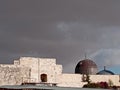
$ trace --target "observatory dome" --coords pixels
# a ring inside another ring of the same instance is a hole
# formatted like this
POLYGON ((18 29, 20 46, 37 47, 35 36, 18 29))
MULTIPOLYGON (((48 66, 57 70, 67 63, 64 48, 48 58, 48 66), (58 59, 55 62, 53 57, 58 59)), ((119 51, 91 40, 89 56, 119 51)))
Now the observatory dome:
POLYGON ((105 66, 104 65, 104 70, 99 71, 97 74, 100 75, 114 75, 114 73, 112 71, 108 70, 107 71, 105 66))
POLYGON ((75 68, 75 73, 78 74, 96 74, 97 72, 97 67, 96 63, 89 59, 83 59, 85 60, 81 60, 80 63, 79 61, 75 68))

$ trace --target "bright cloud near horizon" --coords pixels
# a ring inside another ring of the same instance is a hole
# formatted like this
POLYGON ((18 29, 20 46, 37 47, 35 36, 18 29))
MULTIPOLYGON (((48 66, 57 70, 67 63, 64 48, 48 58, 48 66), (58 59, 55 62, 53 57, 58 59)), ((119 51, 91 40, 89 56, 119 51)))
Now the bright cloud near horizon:
POLYGON ((87 58, 91 59, 96 62, 100 71, 104 65, 110 70, 118 74, 120 73, 119 69, 120 67, 120 59, 119 61, 120 55, 120 0, 33 0, 18 1, 14 0, 2 0, 0 3, 0 63, 12 63, 14 59, 17 59, 22 56, 39 57, 45 57, 56 58, 58 64, 63 64, 63 72, 70 73, 74 73, 75 66, 79 61, 84 59, 84 54, 87 53, 87 58))

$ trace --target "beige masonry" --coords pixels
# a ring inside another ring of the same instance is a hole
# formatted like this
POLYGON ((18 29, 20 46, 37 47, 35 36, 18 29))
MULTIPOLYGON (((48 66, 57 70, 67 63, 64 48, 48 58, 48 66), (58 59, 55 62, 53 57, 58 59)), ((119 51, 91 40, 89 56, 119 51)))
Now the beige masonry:
MULTIPOLYGON (((62 73, 62 65, 60 65, 56 64, 56 59, 52 58, 42 58, 26 57, 22 57, 18 60, 14 60, 14 64, 9 65, 5 64, 0 64, 0 85, 20 85, 21 83, 28 82, 41 83, 39 82, 53 83, 57 83, 57 86, 66 87, 82 87, 82 86, 87 83, 82 81, 83 75, 79 74, 68 74, 62 73)), ((99 82, 104 81, 109 82, 111 80, 115 86, 120 86, 120 76, 118 75, 90 75, 90 78, 91 82, 99 82)))

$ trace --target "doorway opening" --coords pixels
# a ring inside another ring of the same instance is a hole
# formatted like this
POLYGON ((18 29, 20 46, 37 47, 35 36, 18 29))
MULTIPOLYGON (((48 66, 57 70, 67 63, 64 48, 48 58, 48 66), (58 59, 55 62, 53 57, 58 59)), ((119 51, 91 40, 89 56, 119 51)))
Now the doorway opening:
POLYGON ((42 82, 47 82, 47 74, 42 74, 40 75, 41 81, 42 82))

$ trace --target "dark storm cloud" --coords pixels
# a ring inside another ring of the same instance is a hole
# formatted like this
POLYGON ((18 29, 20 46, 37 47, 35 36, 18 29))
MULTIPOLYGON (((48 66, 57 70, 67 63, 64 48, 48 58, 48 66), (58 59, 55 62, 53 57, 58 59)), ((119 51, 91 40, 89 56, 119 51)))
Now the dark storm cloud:
MULTIPOLYGON (((120 42, 119 38, 120 30, 119 32, 120 26, 120 4, 119 6, 120 1, 118 0, 33 0, 35 1, 29 0, 18 0, 20 1, 12 0, 3 0, 5 1, 0 1, 0 63, 12 63, 13 59, 19 58, 20 56, 24 56, 47 57, 53 57, 57 58, 57 62, 61 64, 63 64, 64 70, 64 72, 74 72, 74 70, 75 64, 80 60, 78 59, 83 59, 85 51, 87 52, 89 56, 97 62, 99 63, 99 60, 101 60, 107 64, 107 60, 105 61, 106 58, 103 59, 101 52, 102 48, 104 50, 103 51, 106 55, 110 56, 112 54, 107 54, 105 53, 114 52, 117 50, 118 53, 117 56, 120 55, 119 51, 120 47, 119 46, 120 42), (111 51, 108 49, 112 49, 111 51)), ((114 55, 110 57, 114 57, 109 61, 112 62, 115 58, 116 60, 115 55, 114 55)))

